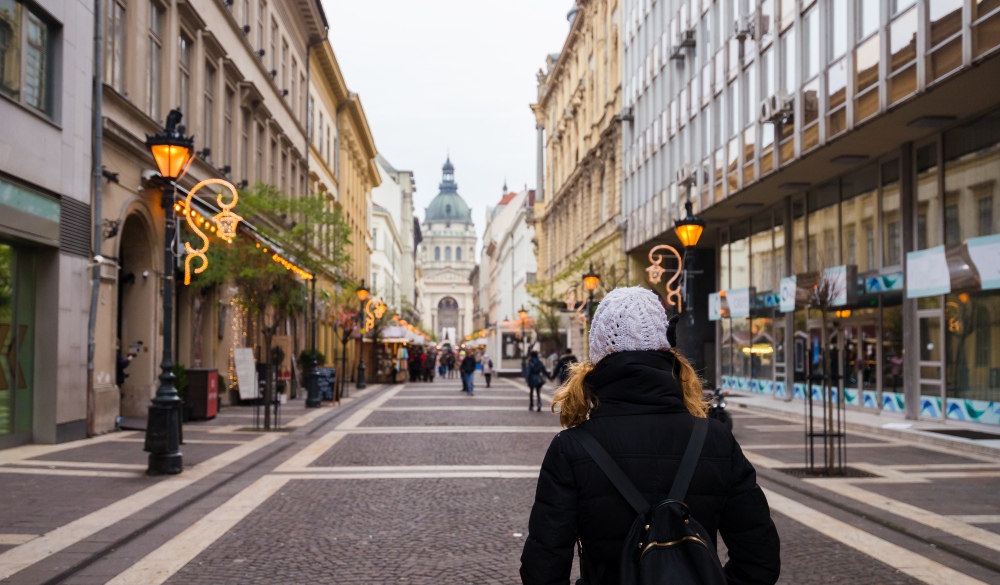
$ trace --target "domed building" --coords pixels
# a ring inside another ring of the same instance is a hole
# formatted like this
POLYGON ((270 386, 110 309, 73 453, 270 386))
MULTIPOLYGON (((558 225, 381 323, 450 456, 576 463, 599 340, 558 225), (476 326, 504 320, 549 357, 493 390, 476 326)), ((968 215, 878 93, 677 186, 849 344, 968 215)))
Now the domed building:
POLYGON ((458 345, 473 331, 473 288, 469 277, 475 266, 475 247, 477 238, 470 208, 459 194, 450 157, 442 167, 442 178, 438 194, 426 208, 422 229, 423 236, 421 257, 422 271, 420 290, 421 313, 426 327, 437 336, 438 342, 458 345))

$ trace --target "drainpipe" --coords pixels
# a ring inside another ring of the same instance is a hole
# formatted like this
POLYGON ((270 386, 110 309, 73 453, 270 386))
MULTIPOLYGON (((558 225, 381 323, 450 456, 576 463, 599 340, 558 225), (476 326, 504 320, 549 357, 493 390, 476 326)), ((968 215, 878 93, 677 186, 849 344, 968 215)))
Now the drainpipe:
MULTIPOLYGON (((94 59, 92 93, 92 193, 91 207, 93 215, 93 230, 92 249, 93 257, 100 256, 102 239, 102 153, 103 141, 102 120, 103 72, 103 33, 102 0, 94 0, 94 59)), ((88 325, 87 368, 87 392, 86 431, 88 436, 95 435, 94 420, 95 413, 94 376, 95 335, 99 293, 101 265, 93 261, 90 305, 88 325)))

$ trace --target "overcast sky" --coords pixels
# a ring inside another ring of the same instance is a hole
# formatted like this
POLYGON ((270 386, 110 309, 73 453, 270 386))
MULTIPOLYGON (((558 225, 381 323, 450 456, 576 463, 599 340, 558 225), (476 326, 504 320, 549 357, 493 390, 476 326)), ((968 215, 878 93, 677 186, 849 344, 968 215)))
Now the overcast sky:
POLYGON ((323 0, 330 26, 329 37, 350 90, 360 95, 379 152, 397 169, 414 171, 417 190, 415 202, 417 218, 423 219, 424 209, 438 192, 442 165, 450 149, 460 193, 473 209, 473 216, 480 238, 485 224, 485 208, 499 201, 505 176, 510 190, 536 187, 536 132, 530 107, 537 97, 536 73, 544 64, 545 55, 560 51, 569 27, 565 16, 573 4, 572 0, 323 0))

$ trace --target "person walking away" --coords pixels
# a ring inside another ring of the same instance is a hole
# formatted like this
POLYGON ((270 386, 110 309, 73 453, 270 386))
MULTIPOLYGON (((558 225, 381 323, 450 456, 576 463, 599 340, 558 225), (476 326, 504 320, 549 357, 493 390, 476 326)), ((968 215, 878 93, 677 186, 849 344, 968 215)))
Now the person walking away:
POLYGON ((438 351, 436 355, 435 360, 435 366, 437 370, 440 377, 444 378, 445 371, 444 358, 443 352, 438 351))
POLYGON ((540 392, 546 378, 552 378, 539 356, 537 351, 532 351, 526 367, 526 376, 529 388, 529 411, 535 407, 535 398, 537 395, 537 406, 536 410, 540 412, 542 403, 540 392))
MULTIPOLYGON (((705 432, 703 445, 686 468, 694 470, 683 500, 690 514, 690 527, 701 524, 701 536, 677 545, 691 549, 658 548, 648 553, 658 556, 672 553, 715 554, 719 533, 727 546, 729 559, 723 568, 714 556, 701 556, 713 560, 730 585, 774 585, 780 575, 780 542, 764 493, 757 484, 755 471, 732 434, 717 421, 706 418, 707 406, 698 377, 690 365, 666 340, 667 317, 655 293, 638 287, 613 289, 601 302, 591 323, 589 359, 573 369, 567 383, 556 393, 552 408, 558 410, 563 431, 554 437, 543 459, 521 559, 520 575, 523 585, 569 583, 574 551, 579 539, 581 582, 620 585, 649 559, 622 550, 633 545, 628 533, 637 519, 634 508, 644 501, 658 511, 664 506, 680 506, 662 502, 671 490, 693 431, 705 432), (626 500, 615 486, 622 481, 608 481, 602 469, 589 454, 593 446, 584 434, 601 446, 639 493, 626 500)), ((661 515, 651 516, 656 529, 661 515)))
POLYGON ((487 388, 489 388, 491 384, 491 379, 494 371, 494 367, 492 359, 489 355, 484 355, 482 361, 482 370, 487 388))
POLYGON ((476 367, 476 358, 470 353, 466 354, 460 365, 460 371, 462 378, 464 390, 471 396, 474 396, 474 378, 476 367))
POLYGON ((555 366, 551 379, 558 377, 561 385, 565 383, 569 376, 572 365, 578 362, 578 360, 570 348, 566 348, 555 366))

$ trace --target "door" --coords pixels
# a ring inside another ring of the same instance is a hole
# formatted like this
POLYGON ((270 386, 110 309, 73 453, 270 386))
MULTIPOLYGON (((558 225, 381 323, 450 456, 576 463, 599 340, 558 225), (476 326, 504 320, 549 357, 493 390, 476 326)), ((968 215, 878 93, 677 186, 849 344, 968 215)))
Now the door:
POLYGON ((838 373, 840 380, 840 388, 848 406, 867 406, 877 408, 880 370, 880 352, 877 320, 871 319, 854 319, 842 321, 837 331, 838 343, 838 363, 843 365, 838 373))
POLYGON ((29 250, 0 243, 0 449, 31 441, 33 412, 33 370, 35 280, 33 256, 29 250))

